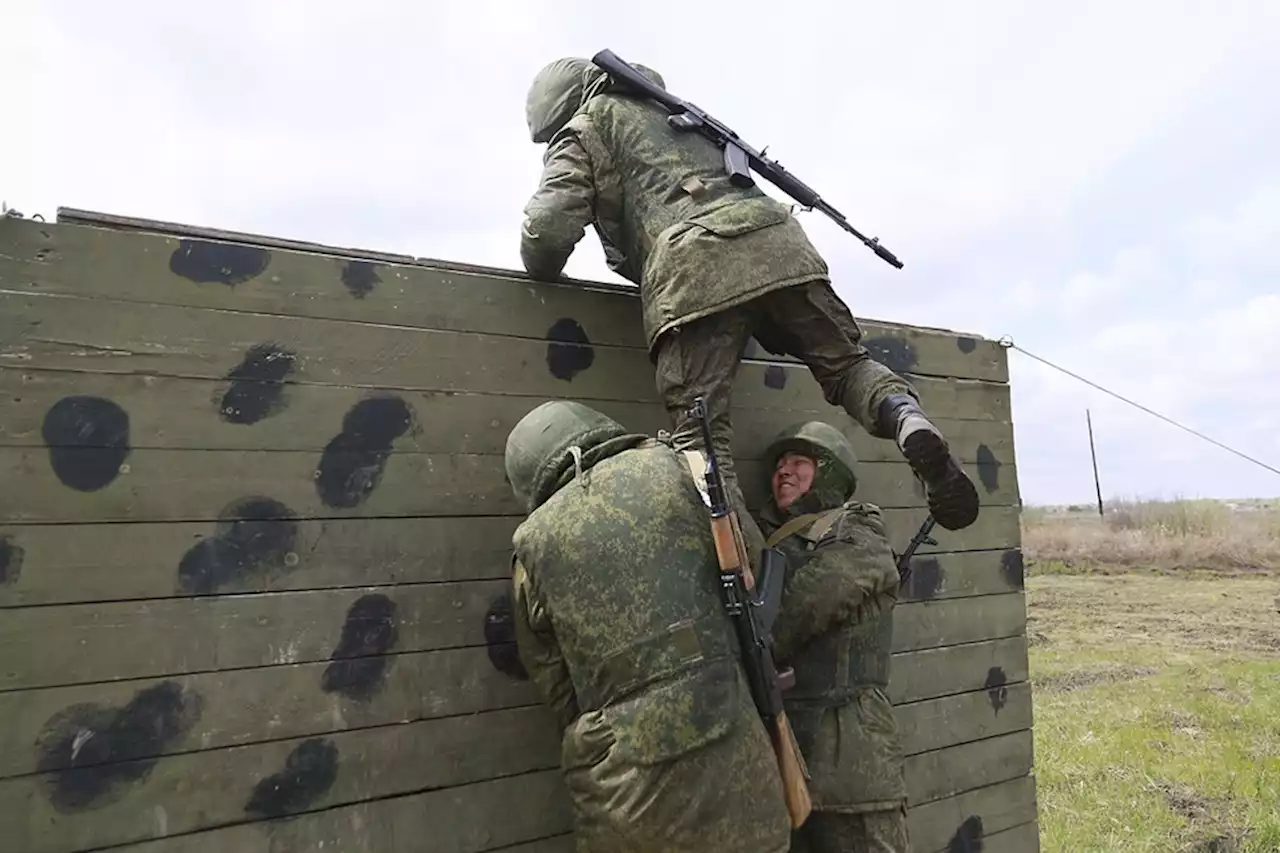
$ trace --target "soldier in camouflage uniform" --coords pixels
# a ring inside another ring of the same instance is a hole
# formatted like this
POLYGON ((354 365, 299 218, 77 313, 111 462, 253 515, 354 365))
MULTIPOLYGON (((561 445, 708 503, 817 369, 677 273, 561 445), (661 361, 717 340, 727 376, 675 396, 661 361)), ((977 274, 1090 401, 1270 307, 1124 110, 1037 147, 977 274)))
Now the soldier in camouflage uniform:
POLYGON ((875 505, 849 500, 856 486, 854 450, 834 426, 814 421, 782 431, 765 452, 771 497, 756 519, 768 542, 787 554, 790 566, 781 609, 774 627, 775 654, 780 664, 794 667, 796 685, 783 694, 785 708, 809 770, 814 812, 794 836, 792 850, 816 853, 907 853, 909 846, 905 815, 906 798, 902 749, 893 709, 887 695, 893 614, 899 577, 880 511, 875 505))
POLYGON ((530 513, 513 535, 514 622, 519 653, 541 697, 555 713, 562 731, 562 769, 573 806, 579 852, 601 853, 708 853, 715 850, 778 853, 788 850, 791 829, 777 764, 767 732, 751 697, 734 630, 719 598, 717 561, 707 513, 684 457, 665 443, 634 434, 600 413, 575 402, 551 401, 537 407, 516 425, 506 443, 506 471, 515 493, 530 513))
MULTIPOLYGON (((978 493, 938 429, 926 418, 912 385, 870 357, 853 316, 831 287, 828 268, 789 209, 758 189, 731 186, 718 147, 698 134, 674 131, 660 106, 616 90, 607 74, 586 59, 566 58, 549 63, 536 75, 527 96, 526 119, 534 143, 547 143, 540 185, 526 206, 521 235, 521 259, 532 277, 557 279, 588 224, 596 228, 610 268, 639 286, 647 345, 656 366, 657 385, 673 423, 676 448, 701 447, 700 429, 685 414, 696 396, 705 395, 716 450, 754 562, 761 539, 744 506, 731 457, 730 391, 745 347, 753 336, 772 354, 792 354, 808 365, 830 404, 842 406, 873 436, 894 440, 925 485, 936 523, 947 529, 965 528, 977 518, 978 493)), ((657 73, 638 65, 637 70, 661 87, 665 84, 657 73)))

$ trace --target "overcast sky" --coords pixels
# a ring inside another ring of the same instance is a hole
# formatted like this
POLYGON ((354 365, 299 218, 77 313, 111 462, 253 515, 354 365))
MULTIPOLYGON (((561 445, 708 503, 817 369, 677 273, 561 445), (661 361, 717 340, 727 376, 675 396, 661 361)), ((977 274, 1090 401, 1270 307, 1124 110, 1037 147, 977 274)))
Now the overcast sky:
MULTIPOLYGON (((896 271, 816 212, 801 218, 834 270, 836 287, 858 316, 1000 336, 1280 468, 1280 3, 1275 0, 1062 2, 736 3, 645 2, 640 4, 269 0, 204 3, 28 0, 0 10, 0 73, 6 94, 0 152, 0 197, 24 213, 53 217, 58 204, 518 269, 520 212, 539 175, 541 148, 528 141, 522 106, 530 79, 545 62, 563 55, 589 56, 602 47, 659 70, 674 93, 700 104, 815 187, 865 233, 879 236, 906 264, 896 271)), ((1013 352, 1010 356, 1020 484, 1027 503, 1088 502, 1093 494, 1084 411, 1091 407, 1106 495, 1247 497, 1280 495, 1280 475, 1267 472, 1013 352)), ((568 266, 570 275, 614 281, 591 234, 568 266)))

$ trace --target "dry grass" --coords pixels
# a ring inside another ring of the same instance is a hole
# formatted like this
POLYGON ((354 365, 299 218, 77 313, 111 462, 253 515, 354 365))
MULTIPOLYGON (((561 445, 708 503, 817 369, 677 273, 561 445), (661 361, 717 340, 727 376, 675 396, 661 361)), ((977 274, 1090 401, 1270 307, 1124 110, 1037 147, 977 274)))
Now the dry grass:
POLYGON ((1274 601, 1280 585, 1274 577, 1155 576, 1146 573, 1123 575, 1046 575, 1027 579, 1028 625, 1034 704, 1035 759, 1042 849, 1045 853, 1164 853, 1276 853, 1280 848, 1280 620, 1274 601))
POLYGON ((1209 500, 1178 500, 1156 501, 1123 500, 1109 502, 1103 520, 1089 507, 1048 508, 1026 507, 1023 514, 1023 547, 1031 572, 1110 572, 1118 569, 1201 570, 1213 572, 1248 573, 1280 571, 1280 502, 1225 502, 1209 500))

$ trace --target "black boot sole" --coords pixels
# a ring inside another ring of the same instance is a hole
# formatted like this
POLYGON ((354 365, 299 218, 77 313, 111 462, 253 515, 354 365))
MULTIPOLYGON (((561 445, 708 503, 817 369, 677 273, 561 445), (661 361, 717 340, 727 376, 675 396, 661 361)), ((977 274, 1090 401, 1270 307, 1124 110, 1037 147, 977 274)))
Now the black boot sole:
POLYGON ((970 526, 979 514, 979 498, 975 485, 954 458, 944 438, 928 430, 920 430, 907 437, 902 448, 905 458, 924 483, 930 511, 938 524, 947 530, 958 530, 970 526))

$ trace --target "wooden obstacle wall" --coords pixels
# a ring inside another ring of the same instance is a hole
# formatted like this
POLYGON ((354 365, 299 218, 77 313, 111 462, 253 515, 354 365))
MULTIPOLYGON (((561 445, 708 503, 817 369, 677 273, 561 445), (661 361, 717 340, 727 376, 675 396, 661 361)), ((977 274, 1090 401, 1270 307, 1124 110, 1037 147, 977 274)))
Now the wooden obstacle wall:
MULTIPOLYGON (((55 853, 108 849, 151 853, 571 851, 570 816, 558 774, 558 743, 550 715, 538 704, 513 648, 508 595, 510 535, 522 517, 503 475, 505 435, 523 414, 549 397, 582 400, 644 433, 665 428, 633 291, 601 285, 536 283, 519 274, 61 210, 58 223, 0 218, 0 852, 55 853)), ((1005 351, 995 342, 945 331, 864 322, 868 345, 879 359, 910 376, 980 486, 981 518, 964 532, 935 531, 939 546, 916 557, 907 601, 897 609, 891 689, 904 734, 914 850, 1031 853, 1038 850, 1017 480, 1005 351)), ((872 439, 830 405, 803 366, 754 348, 735 385, 736 456, 750 503, 763 495, 758 455, 773 432, 798 419, 823 418, 847 430, 861 459, 859 495, 883 505, 899 549, 924 517, 922 494, 892 443, 872 439)))

